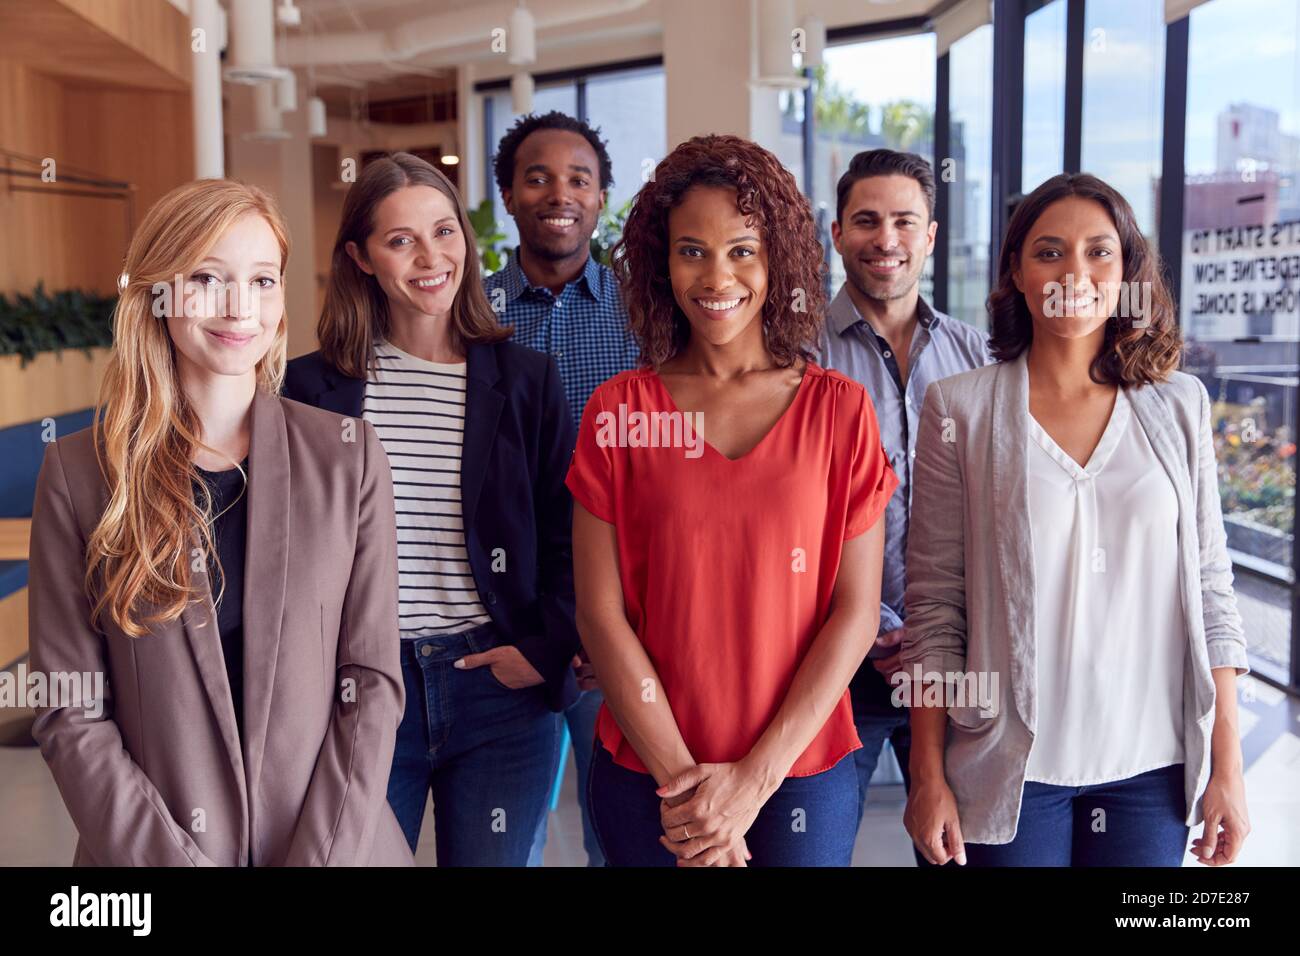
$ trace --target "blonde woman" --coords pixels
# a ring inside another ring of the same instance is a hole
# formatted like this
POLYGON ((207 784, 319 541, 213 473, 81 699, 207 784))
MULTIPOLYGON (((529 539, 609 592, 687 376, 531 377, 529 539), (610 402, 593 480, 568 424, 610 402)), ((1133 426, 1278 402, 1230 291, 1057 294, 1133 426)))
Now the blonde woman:
POLYGON ((363 865, 413 862, 384 792, 404 696, 396 648, 396 558, 390 470, 372 427, 280 398, 286 343, 282 282, 289 242, 279 210, 265 192, 232 181, 205 180, 178 187, 152 207, 131 241, 114 320, 115 344, 92 428, 61 438, 46 449, 34 505, 30 585, 30 640, 32 668, 49 676, 86 673, 91 679, 39 709, 33 731, 80 835, 73 864, 122 866, 363 865))

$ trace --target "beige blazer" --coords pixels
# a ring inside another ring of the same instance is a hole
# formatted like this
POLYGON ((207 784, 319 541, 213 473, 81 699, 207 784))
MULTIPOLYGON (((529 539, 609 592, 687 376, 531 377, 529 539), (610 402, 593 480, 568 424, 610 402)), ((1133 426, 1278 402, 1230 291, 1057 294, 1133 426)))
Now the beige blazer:
MULTIPOLYGON (((906 673, 998 675, 996 715, 986 716, 971 702, 949 707, 944 760, 947 781, 957 801, 963 837, 971 843, 1005 844, 1015 837, 1026 767, 1040 708, 1053 706, 1036 695, 1035 584, 1027 485, 1029 426, 1027 365, 1023 356, 934 382, 927 389, 918 430, 907 559, 906 622, 900 660, 906 673)), ((1169 543, 1177 552, 1187 643, 1183 688, 1184 784, 1186 823, 1190 827, 1202 822, 1201 802, 1211 770, 1210 742, 1217 700, 1212 668, 1249 669, 1220 506, 1208 394, 1198 378, 1176 371, 1166 383, 1127 389, 1136 417, 1175 489, 1178 505, 1178 540, 1169 543)))
POLYGON ((31 667, 35 672, 103 672, 102 715, 94 719, 94 701, 50 701, 38 710, 33 731, 80 835, 73 865, 152 866, 275 865, 411 865, 414 859, 385 796, 396 735, 405 702, 399 657, 395 520, 389 462, 372 426, 258 391, 252 409, 243 623, 245 738, 241 747, 210 591, 204 573, 195 577, 204 594, 176 620, 134 640, 105 620, 103 631, 92 626, 83 586, 86 544, 108 498, 87 428, 47 447, 34 504, 29 588, 31 667))

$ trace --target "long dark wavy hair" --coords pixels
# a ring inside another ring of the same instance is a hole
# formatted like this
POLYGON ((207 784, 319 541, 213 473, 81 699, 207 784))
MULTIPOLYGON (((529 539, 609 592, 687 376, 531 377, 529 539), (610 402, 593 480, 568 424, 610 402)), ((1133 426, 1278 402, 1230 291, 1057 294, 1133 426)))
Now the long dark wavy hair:
POLYGON ((1091 365, 1090 376, 1097 383, 1133 386, 1165 381, 1178 366, 1182 353, 1182 340, 1158 255, 1140 231, 1130 204, 1114 188, 1092 174, 1060 174, 1044 182, 1019 204, 1009 222, 1000 257, 998 283, 986 302, 990 319, 990 350, 999 361, 1012 361, 1029 348, 1033 333, 1032 319, 1024 295, 1015 287, 1012 277, 1028 234, 1043 212, 1056 201, 1075 196, 1097 202, 1106 210, 1116 228, 1121 246, 1124 282, 1133 290, 1133 283, 1150 283, 1150 313, 1141 326, 1113 312, 1106 324, 1103 344, 1091 365))
POLYGON ((710 135, 690 139, 677 147, 655 168, 652 179, 636 194, 621 238, 610 254, 629 315, 629 327, 640 346, 642 363, 657 367, 682 351, 690 337, 690 325, 675 300, 669 275, 668 212, 680 203, 686 191, 695 185, 735 188, 738 208, 750 228, 757 226, 768 249, 768 292, 761 311, 766 344, 777 365, 788 368, 800 357, 811 358, 825 310, 823 249, 818 241, 811 211, 795 180, 772 153, 750 141, 732 135, 710 135))

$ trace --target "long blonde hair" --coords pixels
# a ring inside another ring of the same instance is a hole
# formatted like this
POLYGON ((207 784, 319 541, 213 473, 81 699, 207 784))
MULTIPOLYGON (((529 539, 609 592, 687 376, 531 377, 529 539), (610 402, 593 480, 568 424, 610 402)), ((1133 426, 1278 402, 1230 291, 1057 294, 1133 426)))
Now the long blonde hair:
POLYGON ((409 185, 428 185, 447 196, 456 212, 465 243, 463 275, 452 304, 450 320, 452 341, 462 350, 469 344, 498 342, 510 336, 512 330, 499 323, 483 289, 475 234, 462 198, 452 183, 431 164, 409 153, 397 152, 374 159, 366 165, 347 193, 333 251, 324 307, 316 330, 323 358, 341 373, 354 378, 365 378, 373 359, 373 342, 387 337, 390 325, 387 298, 376 278, 363 272, 346 251, 350 240, 363 252, 374 227, 374 210, 386 196, 409 185))
MULTIPOLYGON (((200 478, 190 457, 201 444, 201 425, 179 382, 173 344, 164 318, 154 314, 155 284, 172 286, 177 275, 187 276, 231 225, 250 212, 263 216, 280 246, 282 276, 290 252, 287 228, 274 199, 257 187, 229 180, 202 179, 179 187, 165 195, 149 210, 130 242, 113 319, 114 345, 100 389, 92 427, 97 459, 110 491, 107 504, 87 544, 86 593, 97 593, 91 619, 98 623, 104 611, 127 636, 142 637, 153 625, 177 619, 197 590, 192 585, 192 549, 205 556, 214 552, 210 527, 212 504, 205 485, 202 505, 195 500, 193 483, 200 478)), ((277 394, 283 381, 287 350, 286 322, 282 319, 269 351, 256 366, 258 388, 277 394)))

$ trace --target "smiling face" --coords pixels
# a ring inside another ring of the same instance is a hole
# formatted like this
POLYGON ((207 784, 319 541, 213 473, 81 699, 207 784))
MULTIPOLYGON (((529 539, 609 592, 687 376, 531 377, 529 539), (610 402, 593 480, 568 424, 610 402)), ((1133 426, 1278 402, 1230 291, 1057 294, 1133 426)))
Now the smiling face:
POLYGON ((520 144, 515 155, 512 187, 501 192, 507 209, 515 219, 521 242, 528 253, 540 259, 561 260, 577 256, 588 248, 606 194, 600 189, 599 162, 596 152, 583 136, 566 130, 542 129, 529 134, 520 144))
POLYGON ((185 277, 185 293, 167 317, 167 330, 175 347, 178 367, 183 377, 236 376, 251 374, 272 346, 284 312, 280 246, 268 222, 258 213, 248 213, 231 225, 205 256, 185 277))
POLYGON ((1042 334, 1074 339, 1101 333, 1117 301, 1123 276, 1123 255, 1116 226, 1103 206, 1092 200, 1070 195, 1049 205, 1029 230, 1018 255, 1011 280, 1024 296, 1033 322, 1035 340, 1042 334))
POLYGON ((761 316, 768 289, 767 251, 759 228, 747 224, 738 208, 735 188, 696 185, 687 190, 679 203, 668 214, 669 274, 675 300, 691 325, 692 335, 718 347, 747 334, 762 334, 761 316))
POLYGON ((388 300, 391 315, 407 317, 449 315, 463 275, 466 258, 466 237, 452 199, 431 185, 410 185, 391 192, 375 207, 372 230, 362 251, 353 241, 346 244, 347 252, 362 271, 375 277, 388 300))
POLYGON ((925 197, 918 181, 902 174, 863 177, 854 184, 845 203, 841 222, 832 223, 833 243, 842 260, 848 280, 861 295, 881 301, 901 298, 916 288, 927 258, 934 249, 937 224, 929 219, 925 197))

